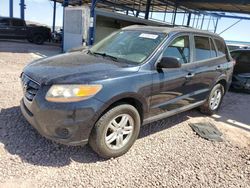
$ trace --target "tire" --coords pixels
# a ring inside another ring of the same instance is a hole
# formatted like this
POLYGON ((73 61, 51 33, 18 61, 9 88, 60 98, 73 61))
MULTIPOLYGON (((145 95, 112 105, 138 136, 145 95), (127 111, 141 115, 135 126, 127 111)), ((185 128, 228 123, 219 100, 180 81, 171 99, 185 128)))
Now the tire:
POLYGON ((200 111, 204 114, 208 115, 212 115, 219 110, 220 106, 222 102, 225 91, 223 86, 220 84, 216 84, 211 91, 207 100, 200 108, 200 111))
POLYGON ((122 104, 111 109, 102 116, 97 122, 94 127, 92 131, 89 139, 89 143, 92 149, 101 157, 106 158, 118 157, 126 153, 131 147, 133 145, 139 134, 140 128, 141 123, 140 116, 136 108, 128 104, 122 104), (122 137, 122 142, 121 140, 122 137))
POLYGON ((29 41, 27 42, 33 43, 33 39, 31 38, 26 39, 29 41))
POLYGON ((34 43, 40 45, 44 43, 45 41, 45 40, 42 34, 35 34, 32 39, 34 43))

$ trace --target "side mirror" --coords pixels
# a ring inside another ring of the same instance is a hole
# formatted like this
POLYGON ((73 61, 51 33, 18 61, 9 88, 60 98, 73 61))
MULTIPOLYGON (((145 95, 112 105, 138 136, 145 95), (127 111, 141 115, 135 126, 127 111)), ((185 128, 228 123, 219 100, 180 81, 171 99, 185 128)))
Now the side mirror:
POLYGON ((157 64, 157 68, 161 69, 164 68, 179 68, 181 67, 181 63, 180 62, 177 58, 173 57, 162 57, 161 61, 157 64))

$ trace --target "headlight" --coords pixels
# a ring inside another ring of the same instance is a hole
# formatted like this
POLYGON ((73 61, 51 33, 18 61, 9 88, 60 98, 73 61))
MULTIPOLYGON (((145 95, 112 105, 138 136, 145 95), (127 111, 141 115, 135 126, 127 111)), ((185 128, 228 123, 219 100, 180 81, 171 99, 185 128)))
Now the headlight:
POLYGON ((46 100, 52 102, 74 102, 79 101, 90 98, 91 97, 98 93, 102 88, 102 85, 53 85, 49 90, 46 95, 46 100))

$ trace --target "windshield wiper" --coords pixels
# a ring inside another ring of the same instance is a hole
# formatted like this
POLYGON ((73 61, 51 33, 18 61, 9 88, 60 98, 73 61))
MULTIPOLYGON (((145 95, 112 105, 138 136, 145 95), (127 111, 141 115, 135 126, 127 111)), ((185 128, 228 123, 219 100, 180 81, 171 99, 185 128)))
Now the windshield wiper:
POLYGON ((93 52, 89 51, 89 53, 95 55, 99 55, 103 57, 107 57, 115 61, 118 61, 118 58, 108 54, 104 53, 97 52, 93 52))

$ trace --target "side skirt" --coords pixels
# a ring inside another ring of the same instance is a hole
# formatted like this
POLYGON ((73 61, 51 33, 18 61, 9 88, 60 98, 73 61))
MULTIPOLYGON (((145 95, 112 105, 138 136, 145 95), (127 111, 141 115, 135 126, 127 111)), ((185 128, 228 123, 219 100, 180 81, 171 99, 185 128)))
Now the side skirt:
POLYGON ((190 110, 199 106, 206 102, 206 100, 205 100, 189 105, 185 106, 175 110, 170 111, 154 116, 150 117, 146 119, 144 119, 143 124, 144 125, 151 123, 155 121, 156 121, 172 116, 182 112, 190 110))

